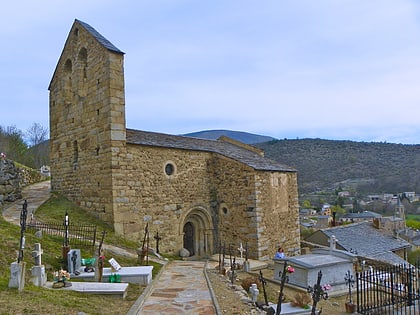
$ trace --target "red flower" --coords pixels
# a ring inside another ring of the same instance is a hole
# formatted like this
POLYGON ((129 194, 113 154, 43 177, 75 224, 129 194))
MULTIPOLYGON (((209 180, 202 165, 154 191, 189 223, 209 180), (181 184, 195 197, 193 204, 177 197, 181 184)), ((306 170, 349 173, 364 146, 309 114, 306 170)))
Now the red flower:
POLYGON ((291 266, 287 266, 286 270, 288 274, 289 273, 294 273, 295 271, 295 269, 291 266))

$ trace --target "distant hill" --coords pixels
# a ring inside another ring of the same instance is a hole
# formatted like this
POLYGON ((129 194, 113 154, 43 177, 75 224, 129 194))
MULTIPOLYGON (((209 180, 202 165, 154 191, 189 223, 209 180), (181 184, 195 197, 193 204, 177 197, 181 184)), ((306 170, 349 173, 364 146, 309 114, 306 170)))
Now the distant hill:
POLYGON ((245 132, 226 130, 208 130, 202 131, 192 133, 184 134, 184 136, 199 138, 204 139, 215 140, 222 136, 226 136, 235 140, 248 144, 253 144, 270 141, 275 140, 275 138, 267 136, 259 135, 245 132))
POLYGON ((265 151, 265 156, 298 169, 298 180, 300 193, 306 193, 331 189, 335 189, 340 186, 347 188, 357 188, 357 192, 364 193, 395 193, 407 191, 414 191, 420 194, 420 145, 409 145, 386 143, 343 141, 315 139, 305 139, 289 140, 275 140, 268 142, 256 144, 255 146, 265 151))

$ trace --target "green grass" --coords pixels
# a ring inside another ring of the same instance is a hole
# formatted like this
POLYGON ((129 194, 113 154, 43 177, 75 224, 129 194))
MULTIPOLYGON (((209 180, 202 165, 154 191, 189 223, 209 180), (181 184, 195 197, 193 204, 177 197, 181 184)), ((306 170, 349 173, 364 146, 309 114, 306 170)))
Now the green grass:
MULTIPOLYGON (((43 251, 42 262, 46 267, 48 280, 52 281, 52 272, 64 266, 64 262, 62 258, 62 252, 63 238, 55 236, 51 236, 44 233, 40 239, 36 237, 31 229, 27 229, 25 236, 24 262, 26 262, 25 285, 23 292, 19 293, 17 289, 8 287, 10 275, 10 264, 17 259, 17 252, 19 247, 20 233, 20 227, 7 222, 0 215, 0 263, 2 267, 0 271, 0 314, 76 314, 81 311, 90 314, 112 314, 126 314, 145 287, 130 284, 125 301, 118 297, 94 295, 36 287, 30 283, 30 270, 33 263, 31 252, 35 243, 41 243, 43 251)), ((51 198, 35 211, 35 218, 44 221, 63 221, 66 209, 73 224, 95 224, 99 233, 104 230, 107 232, 103 243, 125 248, 125 249, 135 254, 140 242, 129 241, 115 235, 111 227, 95 218, 60 195, 53 194, 51 198)), ((104 251, 106 261, 113 256, 121 266, 138 265, 137 258, 118 255, 104 251)), ((82 257, 92 257, 93 252, 91 247, 77 247, 81 249, 82 257)), ((149 260, 149 265, 153 265, 153 277, 159 272, 161 265, 149 260)))

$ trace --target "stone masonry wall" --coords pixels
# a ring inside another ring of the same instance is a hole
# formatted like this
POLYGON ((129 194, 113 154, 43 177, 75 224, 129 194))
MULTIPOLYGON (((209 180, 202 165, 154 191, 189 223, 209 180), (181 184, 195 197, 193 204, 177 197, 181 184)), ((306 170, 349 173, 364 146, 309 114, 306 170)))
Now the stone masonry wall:
POLYGON ((256 197, 254 192, 255 190, 255 172, 252 168, 222 156, 214 155, 212 159, 209 163, 211 170, 213 184, 212 191, 212 201, 217 203, 218 222, 220 234, 220 240, 227 245, 231 245, 237 249, 242 241, 243 246, 248 245, 249 258, 256 258, 258 253, 257 248, 258 245, 256 241, 257 225, 258 218, 256 217, 255 206, 256 197))
POLYGON ((293 172, 261 172, 257 172, 256 181, 257 206, 256 210, 259 220, 258 236, 259 244, 259 255, 260 259, 272 259, 278 247, 283 247, 286 255, 291 256, 296 255, 300 253, 300 235, 298 214, 299 210, 298 197, 297 174, 293 172))
POLYGON ((72 27, 49 88, 50 92, 50 150, 52 190, 60 192, 79 205, 95 213, 100 218, 112 224, 114 207, 113 175, 114 171, 119 168, 119 160, 125 158, 125 119, 124 96, 123 55, 107 50, 95 38, 76 22, 72 27))
POLYGON ((119 186, 124 186, 123 196, 115 215, 115 224, 116 230, 121 232, 126 237, 133 239, 142 239, 145 225, 149 220, 149 231, 153 236, 158 229, 162 239, 160 247, 163 252, 177 253, 183 246, 183 235, 182 231, 183 219, 190 211, 197 207, 203 208, 210 212, 210 184, 206 166, 206 162, 209 157, 209 153, 154 147, 131 145, 127 145, 128 152, 126 162, 126 170, 125 176, 121 176, 119 186), (175 168, 174 175, 168 176, 165 172, 166 163, 171 163, 175 168))
POLYGON ((5 159, 1 158, 0 161, 0 206, 6 201, 13 202, 18 199, 22 198, 21 179, 20 181, 19 171, 12 160, 5 159))

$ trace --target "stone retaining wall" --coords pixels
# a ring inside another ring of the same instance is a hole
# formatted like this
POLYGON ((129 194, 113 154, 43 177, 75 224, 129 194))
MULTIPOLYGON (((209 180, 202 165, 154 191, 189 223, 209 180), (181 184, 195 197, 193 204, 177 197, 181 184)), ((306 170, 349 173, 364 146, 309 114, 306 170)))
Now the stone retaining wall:
POLYGON ((13 202, 17 200, 22 198, 22 188, 28 185, 39 182, 46 179, 39 171, 30 168, 22 167, 17 167, 13 161, 8 159, 0 159, 0 205, 6 202, 13 202))

